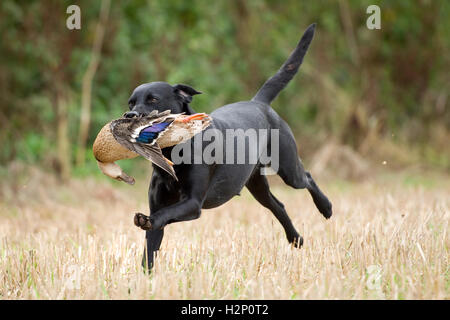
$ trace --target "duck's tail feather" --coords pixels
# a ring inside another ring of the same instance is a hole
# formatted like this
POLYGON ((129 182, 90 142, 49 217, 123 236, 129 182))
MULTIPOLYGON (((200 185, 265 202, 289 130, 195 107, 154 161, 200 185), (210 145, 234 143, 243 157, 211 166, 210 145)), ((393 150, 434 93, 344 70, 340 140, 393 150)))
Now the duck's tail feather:
POLYGON ((178 182, 178 179, 174 170, 173 165, 171 161, 164 157, 161 150, 157 144, 151 145, 147 144, 136 143, 134 146, 136 152, 148 160, 168 173, 178 182))

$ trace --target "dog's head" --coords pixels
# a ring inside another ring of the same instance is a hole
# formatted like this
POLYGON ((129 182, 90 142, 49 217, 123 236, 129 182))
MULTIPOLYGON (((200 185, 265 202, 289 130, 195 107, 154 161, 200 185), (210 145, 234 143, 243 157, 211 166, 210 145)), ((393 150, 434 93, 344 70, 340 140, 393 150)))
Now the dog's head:
POLYGON ((131 117, 148 114, 154 110, 161 112, 166 110, 170 110, 172 114, 184 113, 187 114, 194 114, 195 112, 189 105, 194 95, 202 93, 189 86, 181 84, 171 85, 165 82, 153 82, 139 85, 133 92, 128 101, 130 112, 125 113, 125 117, 131 117))

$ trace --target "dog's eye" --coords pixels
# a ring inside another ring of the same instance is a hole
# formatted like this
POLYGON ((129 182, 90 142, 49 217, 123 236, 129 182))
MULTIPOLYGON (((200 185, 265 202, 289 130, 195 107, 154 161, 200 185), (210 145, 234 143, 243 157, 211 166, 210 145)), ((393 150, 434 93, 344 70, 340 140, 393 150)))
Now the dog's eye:
POLYGON ((158 98, 154 97, 149 97, 147 101, 149 102, 147 103, 156 103, 158 100, 158 98))

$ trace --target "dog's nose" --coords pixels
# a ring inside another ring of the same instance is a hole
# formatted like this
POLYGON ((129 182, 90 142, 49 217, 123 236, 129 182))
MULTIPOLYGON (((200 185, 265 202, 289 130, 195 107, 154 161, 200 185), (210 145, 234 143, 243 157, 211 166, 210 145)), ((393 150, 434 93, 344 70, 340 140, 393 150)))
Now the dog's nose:
POLYGON ((129 118, 138 117, 139 115, 137 111, 131 111, 127 112, 123 115, 125 118, 129 118))

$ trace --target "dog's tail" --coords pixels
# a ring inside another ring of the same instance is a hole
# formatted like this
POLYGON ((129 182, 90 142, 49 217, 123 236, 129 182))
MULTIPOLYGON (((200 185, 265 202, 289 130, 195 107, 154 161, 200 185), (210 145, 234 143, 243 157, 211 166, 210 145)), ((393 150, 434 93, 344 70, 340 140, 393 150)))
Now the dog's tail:
POLYGON ((268 79, 255 95, 252 100, 270 104, 294 76, 297 72, 301 64, 311 42, 314 34, 316 24, 314 23, 308 27, 295 49, 288 58, 275 75, 268 79))

